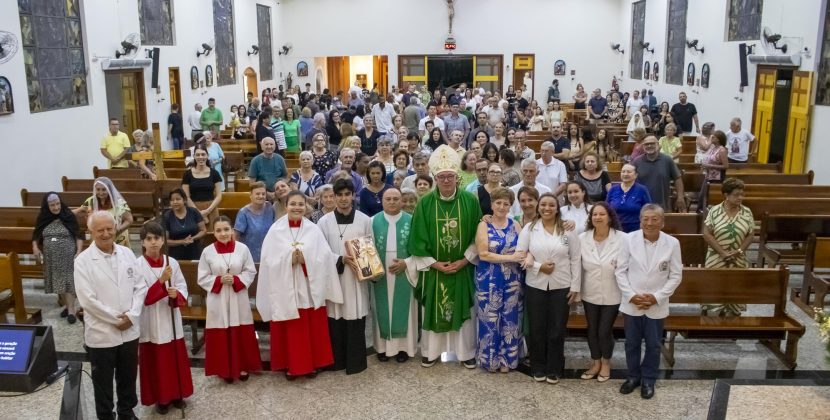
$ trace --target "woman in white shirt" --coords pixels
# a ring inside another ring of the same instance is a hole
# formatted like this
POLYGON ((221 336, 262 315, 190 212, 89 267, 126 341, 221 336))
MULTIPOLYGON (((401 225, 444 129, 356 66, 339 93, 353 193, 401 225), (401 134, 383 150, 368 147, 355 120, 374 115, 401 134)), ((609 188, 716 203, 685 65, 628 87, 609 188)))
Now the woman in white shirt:
POLYGON ((537 209, 538 219, 525 226, 520 234, 517 252, 528 252, 521 266, 527 270, 525 294, 530 330, 528 345, 530 354, 531 370, 534 381, 556 384, 563 375, 565 359, 564 352, 564 341, 568 316, 571 303, 578 301, 581 284, 581 269, 579 239, 574 231, 566 232, 563 226, 557 197, 549 192, 540 197, 537 209))
POLYGON ((586 225, 591 208, 591 205, 586 202, 587 198, 587 190, 584 184, 578 181, 569 181, 566 187, 566 205, 561 208, 563 225, 567 231, 574 230, 577 235, 580 234, 586 230, 586 225))
POLYGON ((588 344, 592 361, 591 367, 580 376, 585 380, 596 378, 598 382, 604 382, 610 379, 611 360, 615 342, 613 334, 613 325, 617 317, 621 296, 615 275, 618 251, 625 234, 621 232, 618 218, 612 208, 605 202, 598 202, 591 209, 586 231, 580 235, 582 274, 581 298, 583 303, 588 329, 588 344))

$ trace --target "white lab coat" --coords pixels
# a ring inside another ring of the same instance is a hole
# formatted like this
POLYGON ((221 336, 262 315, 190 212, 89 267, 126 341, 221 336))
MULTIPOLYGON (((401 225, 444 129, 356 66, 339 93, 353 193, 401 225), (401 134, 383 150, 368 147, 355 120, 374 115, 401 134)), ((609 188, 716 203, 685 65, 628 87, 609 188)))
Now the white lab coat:
POLYGON ((619 250, 627 235, 623 232, 611 229, 608 236, 605 240, 600 253, 596 242, 593 238, 593 229, 580 234, 581 261, 582 265, 582 277, 581 300, 597 305, 618 305, 621 300, 621 295, 615 274, 619 256, 619 250))
POLYGON ((669 316, 669 298, 680 284, 682 276, 682 265, 680 244, 677 239, 661 231, 650 264, 647 260, 647 256, 642 229, 629 233, 621 245, 615 274, 621 293, 622 300, 619 311, 634 316, 645 315, 652 319, 661 319, 669 316), (647 310, 641 310, 629 302, 635 294, 653 294, 658 303, 647 310))
POLYGON ((74 263, 74 277, 76 293, 80 304, 84 309, 84 339, 87 346, 94 348, 103 348, 114 347, 139 338, 139 321, 147 290, 147 286, 139 274, 134 253, 128 248, 116 244, 112 255, 103 253, 93 242, 88 248, 79 254, 74 263), (119 315, 126 313, 133 325, 126 330, 120 332, 115 326, 120 322, 119 315))

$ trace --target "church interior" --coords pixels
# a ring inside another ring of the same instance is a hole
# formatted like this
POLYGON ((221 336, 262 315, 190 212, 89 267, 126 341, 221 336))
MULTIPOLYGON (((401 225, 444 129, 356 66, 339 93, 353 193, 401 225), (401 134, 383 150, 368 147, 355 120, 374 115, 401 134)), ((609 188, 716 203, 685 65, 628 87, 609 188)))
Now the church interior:
MULTIPOLYGON (((565 125, 603 143, 594 155, 611 189, 618 187, 650 138, 676 140, 679 147, 666 158, 677 173, 663 180, 667 192, 663 234, 680 244, 682 278, 660 329, 659 367, 653 396, 624 395, 618 388, 630 380, 628 321, 615 320, 608 382, 584 377, 596 359, 586 340, 589 330, 582 304, 569 302, 562 373, 540 385, 527 358, 502 371, 475 368, 448 351, 431 368, 423 351, 404 360, 385 360, 377 348, 375 303, 365 319, 366 369, 356 374, 324 370, 304 378, 271 371, 275 327, 259 316, 253 286, 249 301, 263 370, 232 384, 206 374, 209 288, 202 285, 199 255, 180 264, 187 288, 177 330, 190 366, 192 393, 181 407, 144 404, 143 391, 133 413, 140 418, 537 418, 782 418, 825 419, 830 415, 830 330, 830 270, 830 169, 821 169, 830 152, 824 133, 830 132, 830 3, 821 0, 279 0, 7 0, 0 2, 0 135, 7 142, 0 186, 0 414, 4 418, 101 418, 90 350, 91 304, 82 297, 54 293, 37 239, 42 213, 55 194, 78 219, 80 246, 70 260, 97 242, 90 222, 77 212, 97 208, 102 176, 129 205, 126 219, 112 219, 136 257, 143 254, 144 226, 173 211, 176 194, 207 221, 196 241, 208 246, 218 239, 223 215, 232 229, 254 196, 254 158, 268 153, 261 139, 259 106, 291 111, 298 135, 272 138, 283 165, 286 191, 307 182, 300 172, 319 131, 341 169, 344 153, 327 130, 335 113, 362 125, 349 135, 364 143, 351 155, 367 161, 383 153, 383 139, 366 151, 367 131, 376 130, 395 150, 405 137, 378 120, 378 101, 388 101, 406 129, 410 106, 421 108, 408 133, 425 142, 438 130, 450 143, 452 109, 461 101, 463 147, 472 151, 479 114, 498 131, 525 132, 531 160, 545 160, 552 105, 565 125), (712 269, 713 209, 728 200, 725 178, 740 180, 742 206, 751 210, 744 248, 725 260, 745 264, 712 269), (179 192, 201 150, 196 137, 209 134, 221 151, 217 201, 206 208, 179 192), (729 139, 744 132, 752 141, 747 152, 721 142, 724 166, 701 166, 701 141, 716 130, 729 139), (628 100, 647 108, 636 120, 594 111, 594 103, 617 104, 624 110, 628 100), (112 121, 128 141, 120 167, 101 139, 113 136, 112 121), (708 316, 705 308, 713 304, 741 307, 736 315, 708 316), (495 125, 484 97, 506 108, 495 125), (204 123, 210 100, 221 113, 219 123, 204 123), (632 140, 641 118, 650 120, 645 139, 632 140), (673 105, 686 110, 692 104, 694 123, 675 113, 673 105), (523 100, 528 111, 515 121, 515 100, 523 100), (431 119, 434 105, 443 118, 440 131, 431 119), (535 102, 539 108, 539 130, 534 129, 535 102), (178 108, 178 124, 171 123, 171 108, 178 108), (71 303, 89 313, 66 312, 71 303)), ((579 177, 587 156, 566 172, 556 209, 570 197, 563 184, 579 177)), ((509 154, 518 178, 524 176, 525 162, 518 152, 509 154)), ((418 183, 415 153, 406 154, 410 167, 399 168, 418 183)), ((278 183, 262 187, 269 202, 281 193, 278 183)), ((480 191, 491 182, 468 171, 480 191)), ((363 175, 366 190, 372 186, 371 163, 363 175)), ((565 132, 570 145, 588 146, 565 132)))

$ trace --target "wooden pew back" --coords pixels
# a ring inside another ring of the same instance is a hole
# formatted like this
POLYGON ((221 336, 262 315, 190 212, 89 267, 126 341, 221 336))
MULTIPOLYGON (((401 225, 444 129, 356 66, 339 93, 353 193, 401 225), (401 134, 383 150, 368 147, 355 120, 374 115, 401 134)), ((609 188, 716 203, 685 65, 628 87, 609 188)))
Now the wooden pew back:
MULTIPOLYGON (((113 178, 111 180, 116 188, 121 192, 140 192, 151 193, 156 190, 155 182, 149 179, 131 179, 113 178)), ((73 179, 63 176, 61 180, 63 191, 84 191, 90 193, 93 191, 94 179, 73 179)))
POLYGON ((830 237, 817 237, 816 233, 811 233, 807 242, 806 252, 807 258, 805 265, 805 273, 813 271, 817 269, 830 269, 830 237))
POLYGON ((19 260, 16 253, 11 252, 4 255, 0 255, 0 292, 5 291, 11 292, 9 296, 0 306, 4 310, 0 314, 0 320, 5 321, 6 309, 13 307, 14 309, 15 323, 39 323, 41 320, 40 309, 35 309, 28 311, 25 306, 21 274, 19 268, 19 260), (32 316, 30 320, 30 312, 32 316))
MULTIPOLYGON (((754 198, 768 197, 773 198, 801 197, 808 198, 830 198, 830 186, 820 185, 777 184, 745 184, 744 196, 754 198)), ((707 204, 712 205, 718 204, 723 201, 722 184, 708 184, 707 204)), ((830 213, 830 208, 827 212, 830 213)))
POLYGON ((695 304, 710 304, 721 303, 744 304, 771 304, 776 306, 776 315, 783 313, 786 305, 786 292, 789 276, 789 269, 781 266, 777 268, 723 269, 711 269, 687 267, 683 269, 683 277, 680 285, 670 299, 670 303, 695 304))
POLYGON ((702 232, 701 223, 701 215, 696 213, 664 213, 664 226, 663 231, 670 234, 698 234, 702 232))
POLYGON ((683 266, 701 266, 705 265, 706 256, 708 247, 702 234, 672 234, 680 243, 682 260, 683 266))
MULTIPOLYGON (((814 173, 811 171, 805 174, 755 173, 739 173, 728 170, 726 176, 740 179, 746 184, 787 184, 812 185, 813 181, 814 173)), ((684 189, 687 191, 701 191, 704 178, 699 169, 691 171, 684 171, 683 176, 684 189)))
MULTIPOLYGON (((147 217, 155 216, 157 212, 157 201, 155 193, 135 192, 122 192, 121 194, 126 201, 134 215, 139 215, 147 217)), ((71 207, 79 207, 91 196, 91 192, 83 191, 71 191, 61 193, 61 197, 66 204, 71 207)), ((25 189, 21 189, 21 200, 23 206, 40 206, 43 196, 48 192, 31 192, 25 189)))
MULTIPOLYGON (((786 214, 801 215, 826 215, 830 214, 830 198, 779 198, 757 197, 744 198, 742 204, 752 209, 754 220, 760 221, 765 213, 776 215, 786 214)), ((806 234, 802 239, 806 240, 806 234)))

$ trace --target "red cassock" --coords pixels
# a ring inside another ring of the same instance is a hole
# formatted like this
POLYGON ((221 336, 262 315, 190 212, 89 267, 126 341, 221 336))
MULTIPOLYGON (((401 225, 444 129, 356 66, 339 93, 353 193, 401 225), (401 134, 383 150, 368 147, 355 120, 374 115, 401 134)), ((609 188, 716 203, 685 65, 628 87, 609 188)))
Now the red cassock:
POLYGON ((183 336, 181 317, 179 309, 187 304, 187 285, 176 259, 161 258, 156 260, 143 256, 138 259, 139 270, 148 287, 140 322, 139 367, 141 401, 142 405, 168 404, 175 400, 183 399, 193 394, 193 388, 189 360, 183 336), (169 283, 178 290, 176 299, 169 298, 165 285, 157 280, 168 263, 173 273, 169 283))
POLYGON ((206 376, 217 375, 224 379, 238 379, 241 372, 253 372, 260 371, 262 366, 249 299, 248 288, 252 283, 256 274, 255 264, 248 248, 242 243, 231 241, 226 244, 218 242, 204 249, 199 264, 199 283, 207 292, 207 314, 205 334, 205 347, 206 351, 205 372, 206 376), (233 284, 227 285, 221 283, 221 277, 225 274, 232 274, 234 279, 233 284))
POLYGON ((309 374, 316 369, 331 365, 334 361, 329 333, 325 301, 330 300, 342 302, 342 293, 338 284, 334 257, 318 227, 306 219, 295 222, 282 218, 273 225, 263 242, 263 255, 268 255, 260 263, 260 274, 257 290, 257 308, 264 321, 270 321, 271 343, 271 369, 275 371, 287 370, 288 374, 294 376, 309 374), (291 263, 295 246, 303 251, 305 263, 298 266, 291 263))

